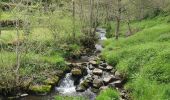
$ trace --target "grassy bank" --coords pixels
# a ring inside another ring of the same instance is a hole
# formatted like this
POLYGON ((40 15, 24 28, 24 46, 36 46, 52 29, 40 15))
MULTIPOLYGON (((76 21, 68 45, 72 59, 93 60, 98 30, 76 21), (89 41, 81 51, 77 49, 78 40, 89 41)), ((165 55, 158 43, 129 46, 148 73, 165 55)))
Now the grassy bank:
MULTIPOLYGON (((105 41, 104 45, 105 47, 104 51, 102 53, 102 57, 109 63, 113 65, 117 64, 116 65, 117 70, 119 70, 128 81, 125 87, 130 91, 130 95, 133 100, 165 100, 170 98, 169 85, 170 87, 169 81, 170 83, 170 28, 170 24, 168 20, 169 16, 160 16, 152 19, 148 19, 140 22, 135 22, 131 23, 132 26, 137 27, 141 30, 140 31, 129 37, 125 38, 121 38, 117 41, 113 39, 108 39, 110 40, 105 41)), ((126 32, 122 28, 122 33, 126 32)))

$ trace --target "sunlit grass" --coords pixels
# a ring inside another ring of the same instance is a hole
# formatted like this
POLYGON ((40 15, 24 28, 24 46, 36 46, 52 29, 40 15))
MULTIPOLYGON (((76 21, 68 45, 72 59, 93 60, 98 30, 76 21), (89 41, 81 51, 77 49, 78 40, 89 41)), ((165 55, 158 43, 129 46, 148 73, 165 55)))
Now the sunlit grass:
POLYGON ((128 80, 126 87, 128 89, 131 91, 130 95, 132 99, 137 100, 168 100, 169 96, 169 88, 170 76, 170 43, 170 25, 167 21, 167 17, 158 17, 153 19, 149 19, 139 22, 134 22, 130 25, 141 28, 141 30, 133 35, 127 38, 121 38, 117 41, 114 39, 109 39, 104 42, 105 49, 102 53, 103 58, 105 58, 107 62, 113 65, 117 64, 116 67, 128 80))

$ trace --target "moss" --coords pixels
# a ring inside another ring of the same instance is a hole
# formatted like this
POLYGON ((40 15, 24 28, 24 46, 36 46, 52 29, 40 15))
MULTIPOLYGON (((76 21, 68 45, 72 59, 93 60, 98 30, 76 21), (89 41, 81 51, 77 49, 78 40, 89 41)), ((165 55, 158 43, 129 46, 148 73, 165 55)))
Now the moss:
POLYGON ((81 69, 74 68, 71 72, 73 74, 71 75, 78 76, 82 75, 82 73, 81 69))
POLYGON ((29 90, 33 92, 33 93, 40 94, 46 94, 50 92, 52 87, 51 85, 31 85, 29 88, 29 90))
POLYGON ((50 85, 54 85, 58 84, 59 80, 59 77, 58 76, 55 76, 51 77, 45 80, 44 83, 50 85))

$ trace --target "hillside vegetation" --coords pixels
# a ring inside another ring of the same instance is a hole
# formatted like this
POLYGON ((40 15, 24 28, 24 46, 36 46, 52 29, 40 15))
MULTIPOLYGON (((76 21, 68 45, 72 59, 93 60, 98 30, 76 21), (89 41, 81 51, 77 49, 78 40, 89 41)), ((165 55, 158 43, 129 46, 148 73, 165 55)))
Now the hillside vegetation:
POLYGON ((125 38, 120 38, 119 40, 109 39, 104 42, 105 49, 102 53, 102 57, 109 63, 113 65, 117 64, 116 65, 116 69, 119 70, 127 81, 126 88, 129 92, 132 100, 169 100, 170 96, 170 63, 170 29, 169 16, 158 16, 158 17, 151 19, 147 19, 140 22, 134 22, 130 24, 135 28, 137 28, 136 27, 140 29, 140 31, 129 37, 125 38))

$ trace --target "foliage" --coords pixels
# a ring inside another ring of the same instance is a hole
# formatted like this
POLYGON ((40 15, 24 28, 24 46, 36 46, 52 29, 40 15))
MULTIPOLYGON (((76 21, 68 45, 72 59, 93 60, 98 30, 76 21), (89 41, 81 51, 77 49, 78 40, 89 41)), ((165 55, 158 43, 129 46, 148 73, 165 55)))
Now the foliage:
MULTIPOLYGON (((121 39, 117 41, 113 39, 106 40, 104 44, 105 45, 105 49, 102 53, 102 57, 106 59, 107 62, 113 65, 117 64, 116 67, 123 75, 124 77, 128 79, 128 84, 127 82, 126 88, 130 90, 132 99, 137 100, 135 99, 142 100, 163 100, 169 98, 168 85, 169 87, 170 77, 170 62, 169 64, 170 56, 170 46, 169 39, 170 25, 164 22, 166 22, 166 18, 164 17, 158 17, 160 18, 156 18, 149 20, 147 20, 140 22, 137 23, 140 24, 148 23, 148 27, 144 28, 140 31, 134 35, 127 38, 121 38, 121 39), (165 24, 161 24, 156 20, 161 18, 164 23, 165 24)), ((137 24, 136 21, 135 23, 131 23, 133 24, 137 24)))
POLYGON ((88 100, 86 98, 80 97, 74 97, 62 96, 55 96, 55 100, 88 100))
POLYGON ((40 85, 36 85, 34 86, 30 86, 30 90, 36 93, 46 93, 50 92, 51 88, 51 85, 44 85, 38 86, 40 85))
MULTIPOLYGON (((50 76, 53 75, 52 72, 54 72, 56 70, 64 70, 62 71, 68 70, 68 68, 65 64, 65 63, 64 59, 60 56, 59 55, 47 56, 37 55, 39 54, 28 53, 30 54, 25 54, 25 55, 20 57, 23 58, 19 61, 21 62, 20 66, 21 66, 19 70, 20 81, 27 81, 24 79, 31 79, 34 75, 34 81, 33 79, 32 83, 41 84, 43 84, 46 79, 56 76, 50 76), (51 72, 51 75, 50 73, 51 72)), ((16 54, 13 52, 9 52, 1 51, 0 54, 0 74, 1 78, 0 81, 4 82, 1 84, 0 85, 0 90, 3 88, 9 89, 10 88, 15 88, 15 73, 12 71, 10 70, 15 70, 16 68, 16 54)), ((54 80, 54 81, 58 82, 58 79, 54 80)), ((10 90, 6 90, 9 92, 10 92, 10 90)))
POLYGON ((96 100, 119 100, 119 95, 117 91, 118 90, 115 90, 110 88, 102 91, 101 92, 96 98, 96 100))

